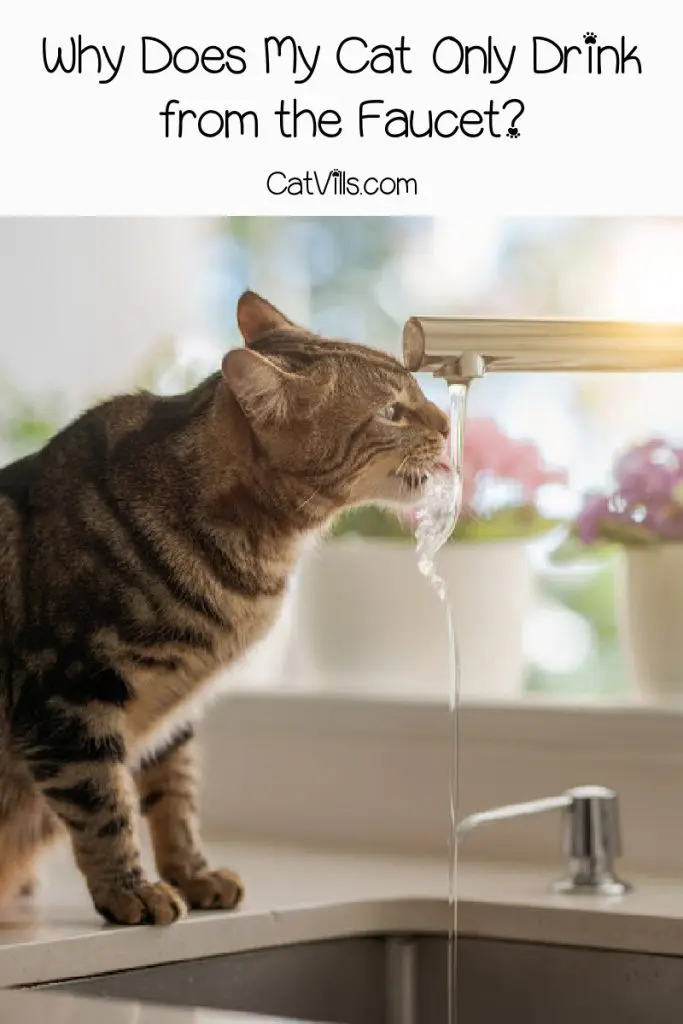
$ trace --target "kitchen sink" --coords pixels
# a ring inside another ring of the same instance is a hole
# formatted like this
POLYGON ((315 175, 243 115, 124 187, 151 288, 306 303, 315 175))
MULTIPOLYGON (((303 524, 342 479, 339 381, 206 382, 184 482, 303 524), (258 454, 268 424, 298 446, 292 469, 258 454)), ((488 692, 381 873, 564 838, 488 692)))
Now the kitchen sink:
MULTIPOLYGON (((448 1024, 446 991, 448 944, 446 936, 403 935, 335 939, 192 960, 80 979, 43 987, 90 996, 186 1007, 207 1007, 331 1024, 448 1024)), ((461 937, 457 952, 458 1024, 593 1024, 667 1024, 679 1018, 683 1007, 683 959, 665 956, 461 937)))

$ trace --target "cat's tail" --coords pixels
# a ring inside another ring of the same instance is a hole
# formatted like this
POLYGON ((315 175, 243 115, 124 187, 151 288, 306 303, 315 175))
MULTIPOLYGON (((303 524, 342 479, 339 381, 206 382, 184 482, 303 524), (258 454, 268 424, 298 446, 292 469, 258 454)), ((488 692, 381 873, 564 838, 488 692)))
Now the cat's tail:
POLYGON ((0 901, 4 902, 15 895, 28 895, 35 885, 35 864, 39 853, 63 832, 61 824, 40 795, 28 788, 21 787, 0 779, 0 851, 0 901))

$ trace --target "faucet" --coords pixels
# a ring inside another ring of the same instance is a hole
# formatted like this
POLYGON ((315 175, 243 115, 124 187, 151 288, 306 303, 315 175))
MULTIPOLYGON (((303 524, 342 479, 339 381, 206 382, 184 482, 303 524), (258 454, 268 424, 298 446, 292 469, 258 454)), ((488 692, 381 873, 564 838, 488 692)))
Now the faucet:
MULTIPOLYGON (((606 372, 683 371, 683 324, 645 323, 573 319, 422 316, 409 318, 403 329, 403 360, 410 372, 428 371, 465 391, 468 384, 490 372, 606 372)), ((458 843, 480 825, 558 810, 562 813, 563 847, 568 863, 567 874, 551 886, 557 894, 588 893, 613 896, 627 893, 631 887, 617 876, 613 863, 622 853, 618 797, 614 790, 597 785, 568 789, 564 794, 476 813, 464 818, 457 827, 458 843)))
POLYGON ((600 786, 583 786, 570 789, 558 796, 539 799, 517 804, 506 805, 486 811, 473 813, 461 820, 456 830, 458 844, 475 828, 492 823, 555 811, 562 812, 562 827, 563 849, 568 865, 566 875, 552 884, 552 891, 559 894, 592 894, 604 896, 618 896, 630 891, 631 886, 619 878, 615 871, 614 862, 622 854, 622 842, 618 794, 614 790, 600 786))
POLYGON ((491 371, 508 372, 600 372, 619 371, 630 372, 683 370, 683 324, 643 323, 573 319, 524 319, 421 316, 409 318, 403 329, 403 357, 405 366, 413 372, 428 371, 452 384, 464 384, 491 371))

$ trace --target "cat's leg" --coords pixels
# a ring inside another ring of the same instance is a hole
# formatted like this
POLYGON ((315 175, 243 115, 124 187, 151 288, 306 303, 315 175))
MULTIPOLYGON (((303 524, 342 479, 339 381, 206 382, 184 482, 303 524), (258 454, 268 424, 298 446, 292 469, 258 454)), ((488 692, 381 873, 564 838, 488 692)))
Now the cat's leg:
POLYGON ((107 921, 123 924, 170 924, 185 913, 186 907, 181 897, 167 884, 149 881, 143 873, 137 833, 137 800, 132 778, 126 764, 123 713, 100 703, 78 707, 48 704, 41 709, 41 716, 28 731, 25 756, 38 788, 54 813, 64 823, 70 834, 77 864, 84 875, 96 909, 107 921))
POLYGON ((188 728, 155 756, 143 761, 137 777, 142 812, 148 819, 159 875, 179 890, 192 908, 214 908, 233 909, 240 903, 244 892, 242 882, 233 870, 225 869, 210 869, 202 850, 198 824, 197 795, 198 790, 192 729, 188 728))

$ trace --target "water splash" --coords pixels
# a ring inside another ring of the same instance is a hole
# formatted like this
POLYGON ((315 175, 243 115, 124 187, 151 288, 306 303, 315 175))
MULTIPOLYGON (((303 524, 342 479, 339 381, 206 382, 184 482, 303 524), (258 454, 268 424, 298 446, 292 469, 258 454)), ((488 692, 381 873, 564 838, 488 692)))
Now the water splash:
POLYGON ((450 681, 449 708, 452 724, 451 756, 449 770, 449 793, 448 898, 450 913, 447 971, 447 1024, 455 1024, 457 1017, 456 979, 457 939, 457 816, 459 777, 458 762, 459 740, 459 705, 460 667, 453 611, 445 581, 436 568, 435 559, 455 528, 462 508, 463 480, 463 450, 467 389, 466 385, 452 385, 450 389, 450 471, 437 473, 430 477, 416 515, 416 549, 418 569, 433 587, 445 607, 449 647, 449 662, 450 681))
POLYGON ((417 510, 415 535, 417 548, 418 568, 434 587, 442 600, 445 600, 445 583, 435 570, 435 558, 452 533, 461 512, 463 487, 464 427, 467 391, 467 386, 457 384, 450 387, 450 471, 433 474, 427 482, 422 500, 417 510))
POLYGON ((447 600, 447 591, 445 582, 436 570, 435 557, 451 535, 459 517, 462 500, 462 477, 459 471, 452 465, 449 472, 440 472, 431 476, 427 482, 421 503, 416 512, 416 527, 415 531, 418 568, 433 586, 442 601, 447 600))

